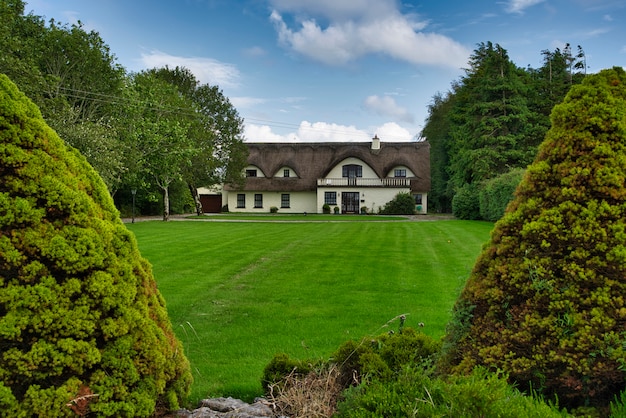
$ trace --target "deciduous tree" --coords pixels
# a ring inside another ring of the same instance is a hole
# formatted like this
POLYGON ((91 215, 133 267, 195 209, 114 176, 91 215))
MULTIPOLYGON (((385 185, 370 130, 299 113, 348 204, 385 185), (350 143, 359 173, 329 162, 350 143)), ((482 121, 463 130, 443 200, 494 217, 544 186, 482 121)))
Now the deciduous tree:
POLYGON ((135 172, 131 176, 140 177, 145 174, 153 180, 162 192, 163 200, 163 220, 168 221, 170 212, 169 188, 173 181, 181 180, 184 169, 198 152, 189 133, 195 117, 191 101, 182 95, 176 86, 156 77, 152 72, 148 71, 133 75, 128 98, 127 123, 125 136, 127 144, 136 160, 135 172))
POLYGON ((243 180, 243 169, 246 163, 248 149, 243 143, 243 119, 239 117, 238 112, 218 87, 200 83, 189 69, 178 67, 171 69, 167 67, 151 71, 155 76, 176 86, 183 95, 192 102, 193 110, 193 116, 190 120, 190 128, 187 135, 191 145, 195 151, 187 164, 183 167, 182 176, 188 186, 195 203, 198 216, 202 213, 202 207, 198 193, 198 187, 208 187, 218 184, 229 183, 240 184, 243 180))

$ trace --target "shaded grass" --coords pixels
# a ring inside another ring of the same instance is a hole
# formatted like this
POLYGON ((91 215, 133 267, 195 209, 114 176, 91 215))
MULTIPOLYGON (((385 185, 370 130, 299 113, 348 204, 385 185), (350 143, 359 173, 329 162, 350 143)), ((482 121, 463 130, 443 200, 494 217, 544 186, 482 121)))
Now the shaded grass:
POLYGON ((283 352, 294 358, 326 358, 345 341, 383 332, 387 322, 401 314, 407 314, 407 327, 425 323, 423 331, 434 337, 442 336, 454 302, 492 228, 491 223, 468 221, 411 222, 300 222, 296 223, 214 222, 144 222, 128 225, 137 237, 141 252, 153 265, 154 274, 167 303, 170 318, 191 362, 195 381, 192 396, 193 403, 207 396, 233 396, 249 400, 262 394, 260 379, 264 367, 276 353, 283 352))

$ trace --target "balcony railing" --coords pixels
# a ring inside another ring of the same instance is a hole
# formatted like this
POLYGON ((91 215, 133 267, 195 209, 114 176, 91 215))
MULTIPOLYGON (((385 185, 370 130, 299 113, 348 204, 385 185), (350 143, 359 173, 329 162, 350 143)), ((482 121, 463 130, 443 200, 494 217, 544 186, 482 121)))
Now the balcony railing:
POLYGON ((356 178, 327 178, 317 179, 317 187, 340 187, 344 186, 357 187, 395 187, 399 188, 410 187, 410 178, 398 177, 382 178, 384 179, 376 178, 363 178, 360 177, 356 178))

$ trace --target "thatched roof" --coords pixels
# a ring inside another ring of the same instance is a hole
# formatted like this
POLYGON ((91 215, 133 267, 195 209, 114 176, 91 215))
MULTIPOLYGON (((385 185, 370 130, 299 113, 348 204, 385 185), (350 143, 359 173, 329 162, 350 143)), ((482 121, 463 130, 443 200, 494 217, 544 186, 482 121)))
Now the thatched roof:
MULTIPOLYGON (((351 157, 359 159, 372 168, 379 178, 385 178, 391 169, 398 166, 406 166, 416 175, 411 180, 411 190, 415 192, 426 192, 430 190, 430 146, 428 142, 380 142, 380 149, 372 149, 371 142, 325 142, 323 143, 247 143, 249 151, 248 164, 255 166, 263 172, 264 177, 248 177, 243 190, 258 191, 315 191, 317 187, 317 179, 325 178, 330 171, 344 160, 351 157), (294 178, 272 177, 283 167, 291 168, 298 177, 294 178)), ((230 191, 234 188, 226 186, 230 191)))

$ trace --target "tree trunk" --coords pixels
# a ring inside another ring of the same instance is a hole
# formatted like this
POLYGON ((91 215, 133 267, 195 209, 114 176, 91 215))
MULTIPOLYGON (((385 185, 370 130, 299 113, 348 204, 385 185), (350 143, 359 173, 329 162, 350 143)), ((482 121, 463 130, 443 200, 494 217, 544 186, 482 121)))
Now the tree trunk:
POLYGON ((167 187, 162 187, 163 193, 163 202, 164 206, 163 217, 163 221, 168 221, 169 219, 170 212, 169 207, 169 187, 165 186, 167 187))
POLYGON ((202 204, 200 200, 197 188, 194 185, 190 184, 188 186, 193 199, 195 204, 196 214, 200 217, 203 213, 203 209, 202 204))

